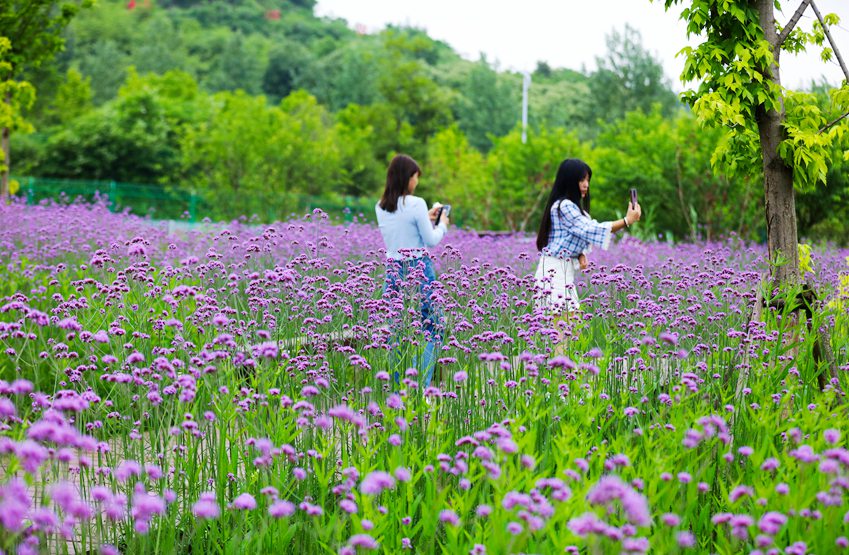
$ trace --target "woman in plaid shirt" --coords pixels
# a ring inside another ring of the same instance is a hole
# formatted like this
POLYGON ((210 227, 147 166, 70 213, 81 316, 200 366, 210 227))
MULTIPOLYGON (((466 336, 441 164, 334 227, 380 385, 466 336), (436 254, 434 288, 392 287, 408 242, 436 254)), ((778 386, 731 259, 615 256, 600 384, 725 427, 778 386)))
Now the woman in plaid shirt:
POLYGON ((584 270, 587 266, 586 255, 592 245, 607 250, 612 234, 632 225, 642 217, 640 204, 629 205, 624 219, 600 223, 590 218, 588 211, 590 204, 589 186, 592 174, 591 168, 583 161, 576 159, 566 159, 560 165, 541 221, 536 244, 541 253, 540 261, 535 275, 540 304, 556 311, 569 313, 579 310, 580 306, 574 284, 575 273, 579 269, 584 270))

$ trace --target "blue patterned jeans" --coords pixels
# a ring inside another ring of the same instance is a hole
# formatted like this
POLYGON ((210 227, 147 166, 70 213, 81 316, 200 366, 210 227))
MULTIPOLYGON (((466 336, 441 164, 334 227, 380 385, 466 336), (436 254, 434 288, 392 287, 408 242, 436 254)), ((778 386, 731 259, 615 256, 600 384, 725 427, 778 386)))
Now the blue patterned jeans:
MULTIPOLYGON (((388 260, 384 296, 396 300, 400 297, 406 301, 410 299, 420 303, 421 328, 425 341, 425 346, 420 359, 417 352, 412 355, 412 367, 416 368, 424 379, 422 383, 424 389, 430 385, 439 351, 443 343, 444 320, 442 310, 430 299, 433 290, 432 283, 437 280, 432 261, 428 256, 404 260, 388 260)), ((390 361, 393 368, 403 361, 400 335, 401 319, 403 315, 396 315, 390 326, 392 333, 391 341, 392 351, 390 361)), ((400 380, 400 372, 395 369, 394 376, 396 383, 400 380)))

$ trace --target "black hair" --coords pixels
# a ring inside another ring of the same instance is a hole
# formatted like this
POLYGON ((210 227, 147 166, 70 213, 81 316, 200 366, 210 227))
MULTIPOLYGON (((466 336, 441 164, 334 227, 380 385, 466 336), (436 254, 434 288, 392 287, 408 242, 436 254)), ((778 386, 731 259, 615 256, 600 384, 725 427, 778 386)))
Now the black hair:
POLYGON ((421 169, 415 160, 409 156, 402 154, 398 154, 392 159, 387 170, 386 184, 384 192, 379 204, 380 208, 388 212, 395 212, 397 208, 398 199, 407 194, 410 180, 416 174, 421 175, 421 169))
POLYGON ((543 213, 537 237, 536 245, 540 251, 547 246, 552 225, 551 209, 555 203, 564 200, 573 201, 586 215, 589 211, 590 203, 589 191, 582 200, 579 183, 586 177, 591 180, 592 170, 586 163, 578 159, 566 159, 560 165, 550 194, 543 213))

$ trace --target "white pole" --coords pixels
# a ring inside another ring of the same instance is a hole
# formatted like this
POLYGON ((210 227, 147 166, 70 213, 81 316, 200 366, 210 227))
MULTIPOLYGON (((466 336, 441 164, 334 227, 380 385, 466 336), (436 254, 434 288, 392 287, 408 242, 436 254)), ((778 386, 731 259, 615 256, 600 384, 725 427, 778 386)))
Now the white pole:
POLYGON ((523 87, 522 114, 522 144, 526 143, 527 137, 528 109, 528 92, 531 81, 531 75, 528 71, 524 72, 523 87))

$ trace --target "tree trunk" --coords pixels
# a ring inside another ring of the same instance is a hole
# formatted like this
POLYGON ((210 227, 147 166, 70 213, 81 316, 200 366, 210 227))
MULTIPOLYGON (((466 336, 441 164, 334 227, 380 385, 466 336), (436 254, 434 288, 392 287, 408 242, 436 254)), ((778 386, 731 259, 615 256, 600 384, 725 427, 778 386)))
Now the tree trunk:
MULTIPOLYGON (((769 259, 773 263, 772 276, 776 283, 799 283, 799 265, 797 248, 798 240, 792 168, 785 163, 778 154, 778 147, 784 136, 783 123, 785 115, 782 98, 780 111, 766 109, 762 104, 756 108, 756 117, 762 150, 765 193, 765 205, 769 259)), ((777 65, 780 52, 780 45, 775 25, 773 0, 757 0, 757 6, 760 23, 766 39, 772 47, 774 58, 777 65)), ((774 65, 765 72, 765 76, 774 83, 781 84, 778 66, 774 65)))

